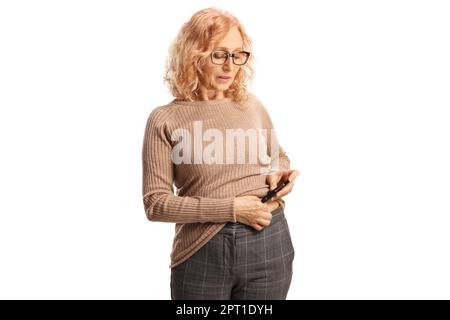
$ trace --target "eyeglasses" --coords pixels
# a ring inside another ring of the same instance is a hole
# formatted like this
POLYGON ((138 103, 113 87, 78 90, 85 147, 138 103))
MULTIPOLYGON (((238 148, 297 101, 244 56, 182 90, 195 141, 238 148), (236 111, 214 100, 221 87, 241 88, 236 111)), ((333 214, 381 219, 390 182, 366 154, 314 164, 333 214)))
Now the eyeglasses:
POLYGON ((227 61, 230 56, 232 57, 232 60, 235 65, 242 65, 246 64, 249 58, 251 53, 246 51, 242 51, 230 53, 224 50, 217 50, 211 52, 211 60, 213 64, 222 65, 227 61))

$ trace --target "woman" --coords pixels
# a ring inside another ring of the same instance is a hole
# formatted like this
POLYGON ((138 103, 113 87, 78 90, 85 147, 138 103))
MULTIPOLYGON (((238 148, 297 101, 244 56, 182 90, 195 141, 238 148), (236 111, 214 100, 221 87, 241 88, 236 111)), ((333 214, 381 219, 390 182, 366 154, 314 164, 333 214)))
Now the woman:
POLYGON ((291 192, 298 170, 289 170, 290 162, 285 152, 278 145, 272 122, 264 106, 256 96, 246 90, 246 81, 252 77, 251 41, 243 27, 235 17, 219 9, 209 8, 195 13, 183 27, 171 47, 165 78, 175 99, 166 105, 155 108, 149 115, 146 126, 142 153, 143 167, 143 200, 148 220, 176 223, 171 259, 171 299, 285 299, 291 282, 294 251, 284 213, 285 201, 281 198, 291 192), (288 185, 267 202, 261 201, 268 191, 285 181, 289 181, 288 185))

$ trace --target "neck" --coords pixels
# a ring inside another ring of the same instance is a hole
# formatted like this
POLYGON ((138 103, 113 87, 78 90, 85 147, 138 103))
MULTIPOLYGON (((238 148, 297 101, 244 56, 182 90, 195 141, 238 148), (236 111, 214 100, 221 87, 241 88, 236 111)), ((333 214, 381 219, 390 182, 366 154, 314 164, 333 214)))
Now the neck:
POLYGON ((211 100, 220 100, 225 98, 224 93, 223 91, 217 90, 209 90, 202 86, 200 88, 200 99, 204 101, 211 100))

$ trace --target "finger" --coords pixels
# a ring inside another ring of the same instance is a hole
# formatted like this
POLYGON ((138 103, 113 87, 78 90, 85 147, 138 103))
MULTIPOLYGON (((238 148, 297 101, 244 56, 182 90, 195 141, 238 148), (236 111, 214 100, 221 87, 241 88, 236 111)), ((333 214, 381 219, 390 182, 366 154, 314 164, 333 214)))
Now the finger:
POLYGON ((277 195, 281 192, 278 192, 278 193, 274 195, 271 199, 272 201, 276 201, 282 199, 280 198, 282 197, 277 195))
POLYGON ((270 225, 271 224, 271 220, 264 220, 258 224, 263 225, 261 226, 266 227, 270 225))
POLYGON ((268 221, 264 219, 262 219, 260 218, 256 220, 256 224, 260 226, 264 227, 268 225, 268 221))
POLYGON ((288 178, 289 181, 292 182, 299 176, 299 171, 297 170, 291 170, 289 175, 288 178))
POLYGON ((257 223, 261 225, 266 226, 270 225, 272 218, 272 214, 270 213, 266 215, 265 215, 262 217, 258 219, 257 223))
POLYGON ((259 212, 257 213, 262 213, 270 211, 269 210, 269 206, 267 202, 265 203, 258 202, 257 204, 258 208, 257 208, 259 212))
POLYGON ((255 224, 251 225, 255 230, 260 231, 263 229, 263 226, 262 226, 258 224, 255 224))
POLYGON ((295 178, 299 175, 299 171, 294 169, 290 170, 286 170, 282 172, 282 179, 283 181, 287 181, 291 182, 295 180, 295 178))
POLYGON ((278 192, 277 192, 276 196, 280 198, 286 195, 292 191, 294 183, 292 182, 291 182, 287 184, 285 188, 284 188, 278 192))
POLYGON ((289 181, 289 178, 291 174, 291 170, 284 170, 286 171, 282 171, 281 176, 281 180, 284 181, 289 181))
POLYGON ((293 182, 290 182, 280 191, 276 193, 274 197, 271 198, 271 200, 278 200, 282 198, 284 196, 291 192, 293 187, 293 182))
POLYGON ((278 183, 281 179, 281 175, 277 173, 268 176, 268 182, 271 190, 275 189, 278 184, 278 183))
POLYGON ((269 188, 272 189, 273 181, 272 183, 273 179, 272 175, 268 175, 266 178, 266 183, 269 184, 269 188))

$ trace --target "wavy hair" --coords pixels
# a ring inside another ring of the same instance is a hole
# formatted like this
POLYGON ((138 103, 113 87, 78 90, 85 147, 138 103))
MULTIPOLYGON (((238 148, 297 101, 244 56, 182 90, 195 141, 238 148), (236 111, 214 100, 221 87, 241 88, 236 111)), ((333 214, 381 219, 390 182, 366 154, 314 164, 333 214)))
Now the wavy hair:
MULTIPOLYGON (((200 10, 193 15, 188 22, 184 23, 180 31, 171 44, 166 62, 164 82, 167 83, 172 95, 178 99, 189 101, 197 101, 200 93, 199 82, 200 76, 204 76, 202 69, 206 63, 212 50, 226 35, 231 28, 237 27, 243 40, 243 48, 247 51, 252 52, 252 41, 245 31, 243 26, 236 17, 226 11, 213 7, 200 10)), ((253 64, 254 58, 252 53, 246 64, 240 67, 233 82, 228 89, 224 92, 224 96, 228 97, 237 102, 242 103, 248 99, 247 84, 248 80, 253 80, 254 74, 253 64)))

